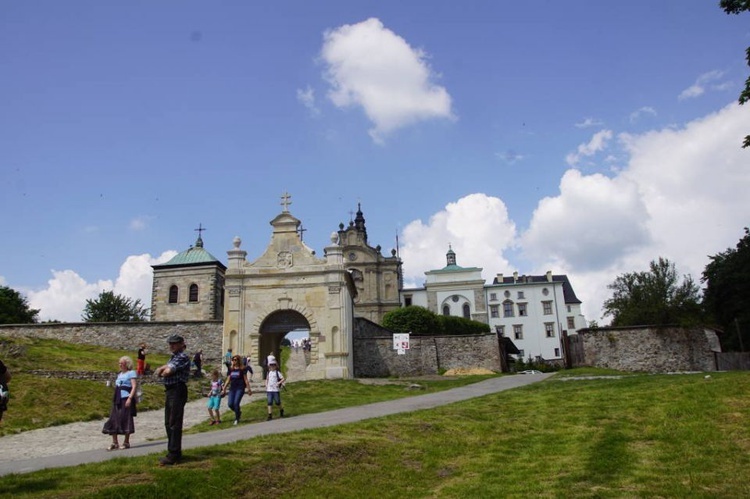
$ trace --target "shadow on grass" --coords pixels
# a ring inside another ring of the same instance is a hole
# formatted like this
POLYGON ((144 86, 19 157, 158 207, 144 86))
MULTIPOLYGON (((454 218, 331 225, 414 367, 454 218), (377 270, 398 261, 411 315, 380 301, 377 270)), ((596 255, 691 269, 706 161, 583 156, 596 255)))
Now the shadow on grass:
POLYGON ((635 457, 628 450, 628 437, 613 423, 603 428, 601 434, 591 447, 586 465, 584 479, 592 484, 603 485, 611 484, 619 476, 629 476, 635 457))

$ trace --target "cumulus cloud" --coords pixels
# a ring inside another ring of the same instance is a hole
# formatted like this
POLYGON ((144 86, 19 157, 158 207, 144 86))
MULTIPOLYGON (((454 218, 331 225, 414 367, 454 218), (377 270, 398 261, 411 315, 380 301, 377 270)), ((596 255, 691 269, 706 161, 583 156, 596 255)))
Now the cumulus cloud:
POLYGON ((368 133, 378 143, 382 143, 386 135, 395 130, 420 121, 438 118, 455 118, 451 109, 451 98, 446 89, 434 83, 437 76, 427 62, 427 56, 422 50, 411 47, 404 39, 385 27, 379 19, 372 18, 356 24, 346 25, 325 32, 321 58, 326 66, 324 76, 331 87, 327 97, 339 108, 360 106, 374 126, 368 133))
POLYGON ((533 261, 537 271, 547 268, 572 274, 575 288, 584 303, 584 311, 589 319, 600 319, 602 302, 611 295, 606 286, 622 273, 645 270, 651 260, 663 256, 675 262, 680 272, 698 279, 708 261, 707 255, 715 254, 735 245, 747 223, 748 206, 745 194, 750 190, 750 171, 747 167, 746 152, 737 146, 750 124, 747 111, 733 104, 713 114, 693 121, 680 128, 666 128, 637 135, 620 134, 619 139, 628 154, 626 165, 611 179, 600 174, 584 175, 576 170, 566 171, 561 182, 559 195, 540 201, 528 229, 521 237, 523 252, 533 261))
POLYGON ((605 268, 611 261, 648 242, 649 236, 645 223, 650 215, 640 197, 637 183, 624 178, 611 179, 601 174, 584 175, 577 170, 568 170, 560 181, 560 196, 542 199, 533 214, 530 226, 523 236, 523 247, 533 261, 548 259, 555 261, 565 261, 572 270, 590 271, 605 268))
POLYGON ((576 166, 583 157, 590 157, 605 149, 608 141, 613 137, 613 131, 605 129, 594 134, 589 142, 584 144, 580 144, 575 153, 571 153, 566 156, 566 162, 571 166, 576 166))
POLYGON ((449 203, 445 208, 431 217, 426 224, 417 219, 409 224, 402 230, 400 255, 404 262, 404 278, 409 287, 422 286, 424 281, 424 272, 444 267, 449 243, 457 255, 457 264, 464 267, 484 267, 485 278, 511 266, 502 252, 513 247, 516 237, 516 226, 509 218, 506 205, 498 198, 478 193, 466 196, 453 203, 449 203))
POLYGON ((316 104, 316 101, 314 91, 309 85, 304 89, 297 89, 296 93, 298 101, 306 108, 307 108, 311 115, 316 116, 320 114, 320 111, 316 104))
POLYGON ((125 261, 120 268, 118 278, 114 281, 104 279, 89 283, 73 270, 52 270, 53 278, 48 281, 47 288, 40 290, 27 292, 29 307, 40 310, 39 320, 57 320, 65 322, 76 322, 80 321, 87 299, 94 299, 103 291, 113 291, 117 294, 140 300, 146 307, 150 307, 151 302, 152 272, 151 265, 164 263, 178 253, 170 250, 163 253, 158 257, 154 258, 147 254, 130 256, 125 261))
POLYGON ((649 106, 644 106, 635 111, 631 113, 629 119, 631 123, 637 122, 642 116, 646 115, 657 116, 656 110, 649 106))
POLYGON ((587 117, 581 122, 575 124, 574 126, 578 128, 587 128, 596 126, 600 126, 604 123, 602 121, 589 117, 587 117))
POLYGON ((705 93, 706 89, 717 90, 724 90, 731 87, 730 82, 717 82, 717 80, 721 80, 724 75, 724 71, 714 70, 703 74, 698 77, 695 83, 681 92, 678 97, 679 100, 683 100, 697 97, 705 93))
MULTIPOLYGON (((407 285, 423 285, 425 271, 444 267, 448 243, 452 243, 460 266, 483 267, 486 280, 498 272, 509 273, 516 270, 505 255, 518 249, 528 268, 516 269, 523 273, 538 274, 551 270, 556 274, 568 274, 588 320, 602 321, 601 305, 612 293, 607 287, 620 274, 648 269, 649 262, 661 256, 675 262, 679 273, 692 275, 697 281, 708 262, 708 257, 736 244, 748 222, 747 194, 750 190, 750 175, 746 151, 737 146, 750 126, 750 115, 740 105, 732 104, 717 112, 678 127, 668 127, 636 135, 620 134, 618 140, 625 153, 621 167, 609 176, 598 173, 587 175, 576 169, 566 171, 560 181, 558 194, 540 200, 527 229, 518 236, 502 200, 479 192, 462 198, 434 214, 427 223, 417 220, 407 225, 402 232, 404 271, 407 285)), ((585 150, 597 150, 595 143, 585 150)))

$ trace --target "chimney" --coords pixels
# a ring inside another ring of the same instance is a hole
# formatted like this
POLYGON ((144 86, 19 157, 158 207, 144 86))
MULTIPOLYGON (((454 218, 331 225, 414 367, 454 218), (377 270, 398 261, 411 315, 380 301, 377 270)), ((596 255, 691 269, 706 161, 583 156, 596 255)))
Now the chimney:
POLYGON ((496 281, 498 284, 502 284, 503 282, 503 275, 502 273, 498 273, 496 276, 496 281))
POLYGON ((546 273, 546 278, 548 282, 552 282, 552 271, 550 270, 549 269, 546 273))
POLYGON ((516 271, 513 272, 513 277, 514 283, 517 282, 518 278, 518 272, 516 271))

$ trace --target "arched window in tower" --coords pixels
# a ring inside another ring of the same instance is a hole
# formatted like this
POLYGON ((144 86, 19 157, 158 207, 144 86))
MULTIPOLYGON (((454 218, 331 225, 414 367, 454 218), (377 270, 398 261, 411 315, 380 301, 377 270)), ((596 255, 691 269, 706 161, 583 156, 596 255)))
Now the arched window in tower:
POLYGON ((470 305, 468 303, 464 303, 463 308, 463 317, 467 319, 470 319, 471 317, 470 305))
POLYGON ((450 308, 447 304, 443 306, 443 315, 446 316, 450 316, 450 308))
POLYGON ((189 302, 197 302, 198 300, 198 285, 194 283, 190 285, 189 292, 189 302))
POLYGON ((174 285, 172 285, 169 289, 169 297, 168 302, 171 303, 177 303, 178 301, 178 286, 174 285))

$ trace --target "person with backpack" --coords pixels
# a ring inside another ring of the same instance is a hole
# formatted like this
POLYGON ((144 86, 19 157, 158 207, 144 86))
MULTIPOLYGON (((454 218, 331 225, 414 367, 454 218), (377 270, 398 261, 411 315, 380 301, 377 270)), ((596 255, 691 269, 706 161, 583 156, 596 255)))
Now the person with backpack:
POLYGON ((276 360, 273 355, 269 355, 267 361, 269 371, 266 377, 267 412, 268 413, 267 418, 269 421, 273 419, 272 411, 272 407, 274 403, 279 407, 280 413, 280 417, 284 418, 284 409, 281 401, 280 390, 283 386, 286 380, 280 371, 276 360))

